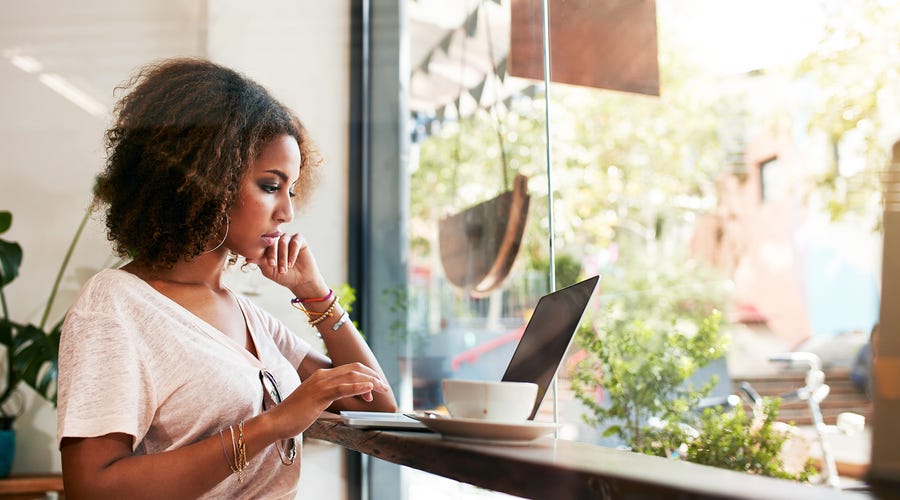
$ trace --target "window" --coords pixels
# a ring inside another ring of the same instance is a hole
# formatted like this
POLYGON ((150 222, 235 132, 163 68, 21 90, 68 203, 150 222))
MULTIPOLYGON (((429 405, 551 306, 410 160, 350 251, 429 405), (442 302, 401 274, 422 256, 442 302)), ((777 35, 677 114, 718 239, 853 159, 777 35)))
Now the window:
POLYGON ((783 167, 779 162, 778 158, 774 157, 761 163, 759 167, 760 173, 760 198, 763 203, 768 203, 784 199, 787 194, 789 187, 789 180, 783 167))

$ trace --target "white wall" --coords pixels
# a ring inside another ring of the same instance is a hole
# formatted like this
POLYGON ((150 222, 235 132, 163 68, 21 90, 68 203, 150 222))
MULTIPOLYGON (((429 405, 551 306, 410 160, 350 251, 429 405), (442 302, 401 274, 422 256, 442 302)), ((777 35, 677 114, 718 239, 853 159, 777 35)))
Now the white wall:
MULTIPOLYGON (((347 171, 349 71, 349 1, 316 2, 311 0, 266 0, 264 12, 257 3, 238 0, 209 0, 208 54, 210 59, 242 71, 264 85, 300 116, 325 159, 321 183, 290 226, 308 239, 326 278, 336 287, 346 280, 347 171)), ((314 338, 303 317, 291 307, 287 291, 262 280, 253 280, 253 286, 262 286, 267 293, 256 299, 260 304, 283 320, 296 332, 308 339, 314 338)))
MULTIPOLYGON (((16 9, 5 8, 0 20, 0 143, 0 209, 14 212, 13 228, 2 237, 21 243, 25 255, 19 279, 7 288, 7 299, 15 320, 37 322, 64 252, 90 200, 91 185, 104 160, 103 135, 114 100, 113 89, 141 65, 156 58, 207 54, 213 60, 231 66, 258 80, 301 115, 327 162, 323 180, 307 208, 292 224, 309 238, 325 275, 335 286, 346 279, 346 200, 349 33, 349 5, 348 1, 276 0, 249 2, 234 0, 133 0, 125 3, 112 0, 83 0, 76 2, 40 0, 16 3, 16 9), (41 74, 59 74, 107 111, 89 113, 40 82, 41 74), (31 57, 43 67, 27 72, 15 65, 17 55, 31 57)), ((55 409, 26 390, 26 412, 16 423, 18 444, 13 473, 59 471, 55 409)), ((112 263, 101 220, 92 220, 75 252, 51 320, 59 319, 84 280, 96 270, 112 263)), ((233 282, 246 289, 262 288, 256 300, 307 338, 312 337, 302 318, 289 306, 289 295, 243 275, 236 275, 233 282)), ((341 456, 325 452, 328 461, 339 460, 341 456)), ((340 470, 339 462, 331 470, 340 470)))

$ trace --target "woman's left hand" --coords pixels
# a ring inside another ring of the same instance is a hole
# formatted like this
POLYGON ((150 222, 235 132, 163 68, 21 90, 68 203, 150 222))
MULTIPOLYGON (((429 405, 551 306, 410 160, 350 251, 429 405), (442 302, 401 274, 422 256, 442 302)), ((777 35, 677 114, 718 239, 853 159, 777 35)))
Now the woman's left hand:
POLYGON ((256 264, 265 277, 291 290, 299 297, 318 297, 328 292, 328 286, 321 274, 311 249, 303 236, 298 233, 283 233, 274 244, 268 247, 260 259, 247 259, 248 263, 256 264))

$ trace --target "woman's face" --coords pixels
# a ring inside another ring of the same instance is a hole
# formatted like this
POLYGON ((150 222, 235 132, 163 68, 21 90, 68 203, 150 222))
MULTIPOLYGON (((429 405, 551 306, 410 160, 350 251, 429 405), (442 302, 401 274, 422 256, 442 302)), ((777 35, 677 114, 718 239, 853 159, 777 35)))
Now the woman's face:
POLYGON ((299 176, 301 157, 298 144, 292 136, 284 135, 274 139, 264 146, 259 156, 250 166, 248 171, 241 182, 237 202, 229 215, 230 225, 225 244, 228 249, 247 258, 261 258, 267 247, 276 242, 281 233, 280 225, 291 221, 293 217, 293 208, 294 186, 299 176))

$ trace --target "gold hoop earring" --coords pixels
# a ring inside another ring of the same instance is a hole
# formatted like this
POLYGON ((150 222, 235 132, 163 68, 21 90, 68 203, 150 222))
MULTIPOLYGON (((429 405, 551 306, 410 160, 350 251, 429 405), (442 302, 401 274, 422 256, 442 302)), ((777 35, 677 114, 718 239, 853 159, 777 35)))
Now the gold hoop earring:
POLYGON ((224 235, 221 241, 216 246, 211 249, 203 251, 198 255, 203 255, 214 251, 220 248, 224 243, 227 238, 230 227, 230 219, 226 216, 226 230, 224 235))

